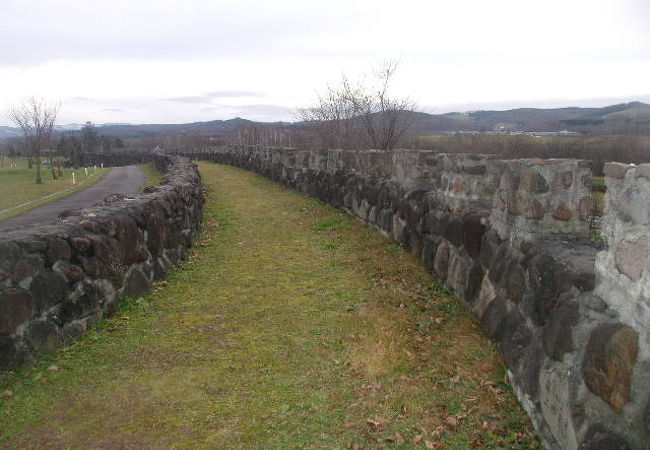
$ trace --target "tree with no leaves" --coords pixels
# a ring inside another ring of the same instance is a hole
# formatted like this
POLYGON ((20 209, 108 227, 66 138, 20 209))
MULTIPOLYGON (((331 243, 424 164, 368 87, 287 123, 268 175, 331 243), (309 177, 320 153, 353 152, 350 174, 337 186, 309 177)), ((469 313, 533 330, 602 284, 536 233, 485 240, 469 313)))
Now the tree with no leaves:
POLYGON ((393 97, 390 92, 390 84, 399 64, 393 61, 388 61, 381 66, 370 82, 352 82, 344 75, 338 87, 328 87, 326 94, 320 95, 315 106, 300 111, 300 118, 309 124, 323 147, 336 148, 369 148, 390 150, 396 147, 412 125, 417 107, 416 103, 408 98, 393 97))
POLYGON ((26 148, 29 155, 35 157, 37 170, 36 179, 36 183, 42 183, 40 171, 40 152, 49 145, 53 134, 55 121, 60 108, 60 103, 49 103, 44 99, 35 97, 31 97, 26 99, 21 103, 10 108, 8 114, 9 119, 21 129, 23 133, 26 148))

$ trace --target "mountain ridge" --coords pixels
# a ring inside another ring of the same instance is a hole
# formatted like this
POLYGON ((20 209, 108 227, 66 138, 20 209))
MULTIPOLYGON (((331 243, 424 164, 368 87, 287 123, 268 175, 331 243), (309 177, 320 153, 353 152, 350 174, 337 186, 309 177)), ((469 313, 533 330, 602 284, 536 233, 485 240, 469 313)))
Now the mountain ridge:
MULTIPOLYGON (((410 112, 413 116, 413 133, 417 135, 426 135, 450 133, 463 131, 472 132, 553 132, 564 131, 599 134, 650 134, 650 104, 636 101, 602 107, 520 108, 505 110, 484 110, 435 114, 420 112, 410 112)), ((302 122, 258 122, 238 117, 230 119, 173 124, 110 124, 96 125, 97 131, 109 137, 130 138, 152 137, 181 134, 218 135, 230 135, 244 124, 259 124, 286 127, 300 126, 302 122)), ((20 129, 0 125, 0 138, 21 137, 20 129)), ((64 133, 77 133, 79 129, 78 124, 56 126, 58 130, 64 133)))

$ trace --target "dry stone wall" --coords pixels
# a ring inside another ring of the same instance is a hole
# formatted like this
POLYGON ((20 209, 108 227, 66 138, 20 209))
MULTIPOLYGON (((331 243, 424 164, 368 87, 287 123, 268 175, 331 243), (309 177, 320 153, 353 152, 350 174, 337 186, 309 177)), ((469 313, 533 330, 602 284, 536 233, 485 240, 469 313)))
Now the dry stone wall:
POLYGON ((441 154, 431 151, 302 151, 290 149, 247 147, 224 147, 194 151, 190 156, 249 169, 342 208, 369 225, 382 231, 417 256, 464 301, 501 353, 513 387, 547 447, 555 449, 642 449, 650 443, 650 344, 648 332, 650 299, 649 230, 650 168, 610 165, 606 168, 609 206, 603 222, 604 248, 587 240, 591 172, 588 162, 564 159, 544 160, 534 159, 498 160, 486 155, 441 154))
POLYGON ((139 296, 148 289, 152 281, 162 279, 172 266, 186 257, 187 250, 199 231, 203 201, 200 177, 196 166, 184 158, 159 155, 148 156, 165 174, 162 184, 133 197, 110 196, 94 207, 70 212, 58 223, 5 232, 0 235, 0 370, 33 360, 39 353, 53 351, 66 341, 77 337, 90 325, 115 309, 122 298, 139 296))

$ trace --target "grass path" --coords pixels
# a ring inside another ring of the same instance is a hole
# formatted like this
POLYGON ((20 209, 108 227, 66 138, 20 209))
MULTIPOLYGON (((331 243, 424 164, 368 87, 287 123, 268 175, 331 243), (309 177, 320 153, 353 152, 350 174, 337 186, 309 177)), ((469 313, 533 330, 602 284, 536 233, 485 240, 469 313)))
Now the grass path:
POLYGON ((443 290, 416 260, 376 232, 366 229, 345 214, 240 169, 205 163, 200 166, 208 192, 202 237, 186 262, 144 298, 126 300, 123 309, 56 355, 0 379, 0 427, 0 447, 13 448, 453 448, 537 448, 539 444, 529 432, 529 423, 504 380, 503 371, 496 355, 463 308, 443 290))

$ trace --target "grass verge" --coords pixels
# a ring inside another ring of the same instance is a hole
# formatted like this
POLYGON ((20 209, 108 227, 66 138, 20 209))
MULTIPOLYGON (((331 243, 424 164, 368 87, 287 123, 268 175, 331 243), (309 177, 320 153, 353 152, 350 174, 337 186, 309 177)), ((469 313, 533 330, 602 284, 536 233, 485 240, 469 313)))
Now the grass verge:
POLYGON ((0 220, 9 218, 25 212, 34 208, 66 196, 85 188, 97 182, 110 169, 106 168, 88 168, 88 176, 83 168, 74 170, 76 183, 72 185, 72 175, 73 169, 62 169, 62 176, 53 179, 49 167, 43 166, 41 172, 42 184, 35 184, 36 168, 28 169, 26 159, 16 159, 4 162, 4 167, 0 168, 0 220), (16 163, 17 167, 10 167, 11 163, 16 163))
POLYGON ((144 185, 142 189, 143 190, 148 186, 153 186, 157 185, 161 183, 164 175, 157 169, 153 163, 145 163, 141 164, 136 165, 141 171, 144 175, 145 181, 144 185))
POLYGON ((204 215, 204 231, 187 261, 143 298, 126 301, 121 310, 71 345, 31 367, 4 374, 0 380, 0 445, 16 448, 150 448, 173 447, 204 448, 540 448, 527 418, 506 382, 500 360, 465 309, 414 259, 378 233, 366 228, 339 211, 252 174, 234 168, 204 163, 199 165, 209 196, 204 215))

